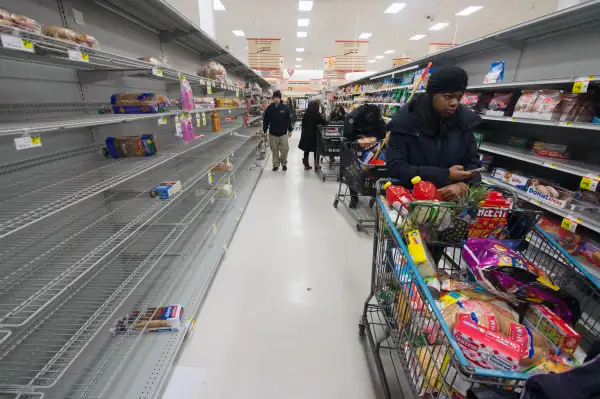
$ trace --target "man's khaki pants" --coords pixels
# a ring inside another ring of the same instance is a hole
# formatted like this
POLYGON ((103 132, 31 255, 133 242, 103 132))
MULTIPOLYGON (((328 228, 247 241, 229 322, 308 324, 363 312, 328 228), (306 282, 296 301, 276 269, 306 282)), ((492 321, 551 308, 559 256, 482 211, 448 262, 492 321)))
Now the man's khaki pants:
POLYGON ((287 165, 287 158, 289 149, 288 138, 287 133, 282 136, 276 136, 270 135, 270 144, 272 155, 273 167, 279 167, 279 165, 287 165))

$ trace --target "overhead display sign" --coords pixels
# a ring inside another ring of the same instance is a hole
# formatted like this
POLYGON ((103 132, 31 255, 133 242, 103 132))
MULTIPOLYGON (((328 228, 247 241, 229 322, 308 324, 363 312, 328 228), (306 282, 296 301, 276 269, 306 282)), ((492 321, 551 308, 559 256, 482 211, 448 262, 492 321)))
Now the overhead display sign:
POLYGON ((403 57, 401 58, 396 58, 392 59, 392 67, 397 67, 410 62, 414 61, 415 60, 409 57, 403 57))
POLYGON ((335 70, 336 58, 335 56, 324 57, 324 67, 323 78, 331 80, 332 79, 343 79, 345 75, 343 72, 339 72, 335 70))
POLYGON ((247 38, 248 48, 248 64, 251 69, 259 70, 261 71, 265 70, 267 71, 278 70, 282 68, 282 64, 280 46, 281 39, 271 38, 247 38))
POLYGON ((448 43, 444 43, 430 42, 429 45, 429 50, 428 54, 432 54, 453 47, 458 46, 458 44, 448 43))
POLYGON ((366 71, 366 64, 368 52, 369 41, 351 40, 353 41, 341 40, 336 40, 336 50, 334 71, 346 73, 349 72, 362 72, 366 71))

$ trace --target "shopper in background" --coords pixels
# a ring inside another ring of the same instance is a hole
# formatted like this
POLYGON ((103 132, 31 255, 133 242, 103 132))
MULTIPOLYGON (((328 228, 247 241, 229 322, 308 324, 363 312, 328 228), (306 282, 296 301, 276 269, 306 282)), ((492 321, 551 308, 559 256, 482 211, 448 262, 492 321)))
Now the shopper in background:
POLYGON ((479 157, 472 129, 481 122, 481 118, 460 103, 461 98, 468 85, 468 74, 460 67, 448 67, 434 71, 430 76, 425 94, 418 96, 398 110, 386 127, 391 133, 386 154, 387 169, 390 177, 400 180, 400 184, 412 189, 411 179, 416 176, 420 176, 422 180, 432 182, 439 190, 445 200, 456 200, 467 188, 466 182, 480 182, 479 167, 479 157))
POLYGON ((342 123, 345 121, 346 113, 345 109, 340 105, 339 104, 335 106, 330 115, 329 120, 331 123, 342 122, 342 123))
POLYGON ((301 136, 298 148, 305 152, 304 153, 303 162, 305 170, 311 169, 309 162, 309 156, 310 152, 314 152, 315 165, 317 164, 316 160, 317 154, 318 126, 326 125, 327 122, 320 113, 320 100, 315 100, 310 102, 302 119, 301 126, 301 136))
POLYGON ((288 96, 288 100, 287 105, 290 112, 291 117, 292 121, 292 129, 294 129, 296 125, 297 120, 296 107, 292 98, 288 96))
POLYGON ((277 171, 281 163, 283 171, 287 171, 287 159, 289 148, 288 139, 291 135, 293 128, 290 111, 286 105, 282 103, 281 92, 278 90, 273 93, 273 102, 269 105, 265 111, 263 119, 263 132, 266 133, 269 131, 270 144, 272 153, 273 171, 277 171))
MULTIPOLYGON (((383 121, 379 107, 375 105, 367 103, 358 107, 347 115, 344 122, 343 134, 344 138, 350 142, 360 141, 362 147, 369 147, 385 137, 385 122, 383 121)), ((356 192, 350 189, 351 199, 349 205, 350 208, 356 208, 359 200, 356 192)))

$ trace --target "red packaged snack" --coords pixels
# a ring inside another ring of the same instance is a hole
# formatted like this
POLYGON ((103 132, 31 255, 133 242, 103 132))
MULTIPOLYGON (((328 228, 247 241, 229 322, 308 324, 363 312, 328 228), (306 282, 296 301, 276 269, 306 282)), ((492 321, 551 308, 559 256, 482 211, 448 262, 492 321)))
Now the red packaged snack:
POLYGON ((495 93, 489 105, 486 115, 497 116, 504 116, 506 110, 512 98, 512 93, 495 93))
POLYGON ((571 254, 577 254, 583 241, 582 237, 563 228, 561 226, 560 222, 544 216, 537 225, 564 249, 571 254))
POLYGON ((544 305, 534 304, 526 311, 523 322, 525 326, 537 329, 552 345, 554 351, 558 354, 564 352, 572 355, 581 340, 581 335, 575 331, 572 327, 544 305))
POLYGON ((480 202, 476 218, 469 228, 469 237, 487 238, 492 236, 496 238, 504 238, 506 234, 504 228, 507 222, 509 208, 511 207, 512 203, 510 200, 503 198, 500 192, 491 191, 486 194, 486 199, 480 202))
POLYGON ((539 95, 539 90, 523 90, 521 95, 516 105, 512 116, 522 118, 531 118, 531 113, 534 109, 534 105, 539 95))
POLYGON ((533 119, 550 120, 552 119, 552 116, 556 108, 560 104, 562 97, 563 91, 559 90, 549 90, 545 89, 539 91, 539 95, 534 105, 533 110, 530 117, 533 119))
POLYGON ((564 93, 561 100, 560 104, 556 107, 553 114, 552 119, 558 121, 571 121, 574 119, 568 119, 569 116, 574 107, 576 106, 581 97, 579 94, 573 93, 564 93))
POLYGON ((468 109, 475 111, 475 109, 481 96, 481 93, 477 93, 465 92, 461 99, 461 104, 465 105, 468 109))

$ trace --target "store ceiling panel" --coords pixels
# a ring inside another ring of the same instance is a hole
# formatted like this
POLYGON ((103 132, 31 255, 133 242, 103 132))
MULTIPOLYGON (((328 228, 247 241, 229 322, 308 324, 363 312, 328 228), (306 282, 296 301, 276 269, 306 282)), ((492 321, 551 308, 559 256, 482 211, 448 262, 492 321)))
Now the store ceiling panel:
POLYGON ((366 64, 370 70, 383 70, 392 66, 392 58, 406 56, 417 58, 428 54, 429 42, 453 42, 456 33, 456 43, 462 43, 505 28, 556 11, 558 0, 399 0, 407 5, 396 14, 383 13, 395 0, 315 0, 311 12, 299 11, 297 0, 221 0, 227 11, 215 11, 216 39, 241 60, 247 60, 246 38, 253 37, 282 38, 281 47, 286 69, 297 64, 302 65, 300 69, 323 69, 323 57, 335 54, 334 41, 358 38, 363 33, 373 33, 370 38, 369 59, 374 59, 378 55, 385 56, 373 63, 366 64), (456 13, 472 5, 484 7, 480 10, 459 20, 456 13), (309 26, 298 27, 298 18, 309 19, 309 26), (439 30, 428 29, 438 23, 450 24, 439 30), (416 34, 426 34, 425 38, 418 40, 408 40, 416 34), (246 37, 236 37, 232 30, 242 30, 246 37), (307 38, 297 38, 297 31, 307 31, 307 38), (302 53, 295 52, 298 46, 306 50, 302 53), (301 62, 294 61, 296 57, 303 57, 301 62), (396 50, 390 54, 383 54, 388 50, 396 50))

